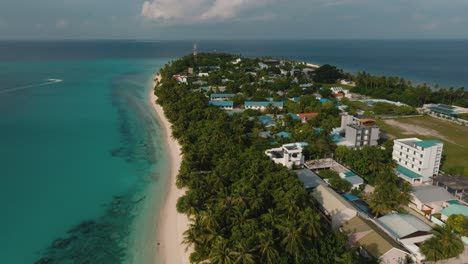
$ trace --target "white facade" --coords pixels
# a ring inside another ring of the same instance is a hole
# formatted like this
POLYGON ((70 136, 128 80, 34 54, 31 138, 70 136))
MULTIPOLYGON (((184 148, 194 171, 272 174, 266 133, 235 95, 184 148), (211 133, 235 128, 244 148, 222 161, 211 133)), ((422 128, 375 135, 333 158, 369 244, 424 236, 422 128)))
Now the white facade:
POLYGON ((421 140, 417 138, 408 138, 404 139, 395 139, 394 144, 392 158, 401 166, 422 177, 418 179, 404 174, 399 171, 400 176, 406 180, 408 180, 412 183, 430 182, 431 178, 430 177, 438 175, 443 147, 443 143, 436 140, 421 140))
POLYGON ((294 167, 302 167, 304 163, 304 157, 302 154, 302 149, 305 143, 289 143, 291 144, 286 144, 280 147, 267 150, 265 152, 266 155, 269 156, 272 161, 278 164, 281 164, 285 166, 290 169, 294 167))

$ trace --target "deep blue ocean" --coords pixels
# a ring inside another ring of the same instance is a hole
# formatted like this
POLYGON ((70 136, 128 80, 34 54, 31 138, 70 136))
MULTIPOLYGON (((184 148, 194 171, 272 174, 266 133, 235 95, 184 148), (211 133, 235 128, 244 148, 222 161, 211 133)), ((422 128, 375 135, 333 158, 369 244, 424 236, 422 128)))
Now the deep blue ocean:
MULTIPOLYGON (((148 93, 154 73, 167 62, 191 52, 193 43, 188 41, 80 41, 36 42, 2 41, 0 47, 0 205, 2 212, 0 219, 0 254, 2 263, 33 263, 40 259, 54 259, 56 263, 123 263, 145 263, 146 258, 137 256, 152 253, 152 246, 145 244, 155 233, 155 226, 145 225, 148 219, 154 219, 163 196, 166 179, 166 151, 159 124, 148 103, 148 93)), ((198 41, 199 52, 227 52, 251 56, 268 56, 300 60, 318 64, 330 63, 349 71, 365 70, 375 74, 397 75, 422 83, 439 84, 446 87, 468 87, 468 40, 356 41, 322 41, 198 41)))

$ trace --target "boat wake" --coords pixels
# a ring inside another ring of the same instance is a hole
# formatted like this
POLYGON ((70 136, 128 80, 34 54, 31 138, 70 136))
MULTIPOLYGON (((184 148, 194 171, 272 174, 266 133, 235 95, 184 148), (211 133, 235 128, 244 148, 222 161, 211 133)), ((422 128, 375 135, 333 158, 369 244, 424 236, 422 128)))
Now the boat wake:
POLYGON ((0 95, 2 94, 6 94, 22 90, 31 88, 49 85, 62 82, 64 81, 61 79, 47 79, 47 82, 45 82, 37 84, 28 85, 10 88, 0 90, 0 95))

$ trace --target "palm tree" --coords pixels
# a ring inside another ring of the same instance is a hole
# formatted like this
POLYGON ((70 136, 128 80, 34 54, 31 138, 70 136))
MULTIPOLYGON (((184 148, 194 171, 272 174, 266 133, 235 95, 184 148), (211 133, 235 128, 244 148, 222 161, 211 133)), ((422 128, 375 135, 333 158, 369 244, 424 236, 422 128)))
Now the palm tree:
POLYGON ((279 254, 276 248, 275 247, 275 241, 273 238, 272 231, 270 230, 264 230, 266 231, 260 233, 259 236, 259 244, 256 249, 258 250, 260 254, 262 259, 265 263, 269 264, 276 263, 277 259, 279 258, 279 254))
POLYGON ((299 255, 304 248, 304 240, 302 235, 304 231, 294 220, 290 220, 277 228, 281 231, 282 239, 281 243, 285 248, 286 252, 295 257, 296 260, 298 260, 299 255))
POLYGON ((458 235, 454 233, 450 227, 447 225, 443 227, 441 226, 437 226, 430 232, 435 236, 425 241, 421 246, 421 251, 425 256, 427 260, 432 261, 436 261, 449 258, 456 257, 464 251, 464 247, 463 243, 458 235))
POLYGON ((226 239, 219 237, 213 244, 213 246, 209 254, 209 257, 210 263, 215 264, 231 264, 235 263, 235 260, 231 249, 228 244, 228 242, 226 239))
POLYGON ((252 255, 252 250, 247 247, 242 241, 241 243, 236 246, 234 250, 230 253, 234 258, 235 259, 235 263, 250 264, 256 263, 255 262, 255 258, 253 254, 252 255))

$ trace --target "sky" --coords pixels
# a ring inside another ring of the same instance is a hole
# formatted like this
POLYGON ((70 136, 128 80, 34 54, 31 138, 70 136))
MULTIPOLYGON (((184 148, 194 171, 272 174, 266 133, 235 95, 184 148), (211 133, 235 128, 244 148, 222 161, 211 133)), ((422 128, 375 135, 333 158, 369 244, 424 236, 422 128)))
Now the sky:
POLYGON ((468 38, 468 0, 283 0, 38 0, 0 0, 0 39, 138 39, 161 40, 248 39, 421 39, 468 38))

